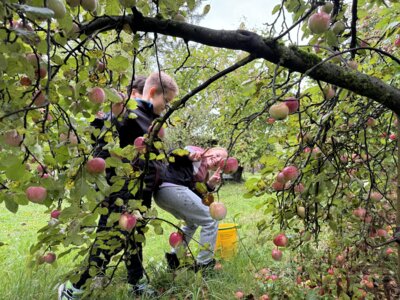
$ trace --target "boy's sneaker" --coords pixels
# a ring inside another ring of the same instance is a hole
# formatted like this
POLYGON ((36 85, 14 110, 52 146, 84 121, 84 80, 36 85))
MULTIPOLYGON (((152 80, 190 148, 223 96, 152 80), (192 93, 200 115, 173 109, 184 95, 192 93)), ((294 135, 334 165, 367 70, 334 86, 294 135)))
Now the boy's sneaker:
POLYGON ((70 281, 66 283, 60 285, 58 289, 58 300, 76 300, 81 298, 79 297, 83 294, 83 290, 75 288, 70 281))
POLYGON ((179 267, 180 263, 178 258, 176 254, 177 253, 165 253, 165 257, 167 261, 168 266, 171 270, 175 270, 179 267))

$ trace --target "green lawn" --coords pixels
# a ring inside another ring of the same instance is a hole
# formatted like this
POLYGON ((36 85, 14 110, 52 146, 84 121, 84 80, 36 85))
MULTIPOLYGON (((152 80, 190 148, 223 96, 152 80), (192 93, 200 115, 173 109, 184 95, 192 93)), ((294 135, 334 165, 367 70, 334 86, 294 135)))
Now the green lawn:
MULTIPOLYGON (((228 183, 219 191, 220 201, 225 203, 228 208, 228 214, 224 221, 229 223, 235 221, 240 227, 238 231, 241 241, 238 255, 230 261, 223 261, 223 269, 211 278, 206 280, 190 271, 184 270, 177 273, 175 278, 165 269, 164 252, 169 251, 168 234, 175 229, 167 224, 163 225, 164 235, 156 235, 151 229, 147 235, 147 240, 144 252, 147 270, 153 285, 166 292, 159 299, 170 299, 174 294, 177 299, 183 299, 190 294, 195 299, 206 298, 205 294, 214 299, 231 299, 235 290, 240 288, 249 293, 258 288, 252 276, 247 276, 248 272, 254 273, 253 261, 257 268, 263 268, 270 259, 269 251, 262 246, 255 243, 257 233, 256 222, 262 218, 262 213, 254 207, 262 201, 263 198, 243 199, 244 188, 243 184, 232 184, 228 183), (267 250, 268 255, 264 255, 267 250), (225 287, 221 290, 221 285, 225 287)), ((36 231, 46 224, 49 219, 49 214, 43 206, 29 204, 20 208, 17 214, 13 214, 2 207, 0 214, 0 241, 7 243, 0 248, 0 258, 2 265, 0 272, 0 299, 56 299, 56 287, 61 274, 68 272, 72 262, 73 256, 65 256, 52 265, 45 264, 33 269, 27 267, 30 246, 36 241, 36 231)), ((123 282, 125 275, 125 269, 122 264, 114 284, 107 288, 102 295, 102 299, 128 299, 126 292, 126 286, 123 282)), ((159 216, 173 222, 177 223, 174 217, 159 209, 159 216)))

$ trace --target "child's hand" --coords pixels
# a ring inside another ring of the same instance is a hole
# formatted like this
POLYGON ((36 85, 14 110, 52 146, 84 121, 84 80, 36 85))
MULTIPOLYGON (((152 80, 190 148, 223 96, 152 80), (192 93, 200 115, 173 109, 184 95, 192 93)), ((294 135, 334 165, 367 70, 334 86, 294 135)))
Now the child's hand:
POLYGON ((200 161, 202 157, 203 153, 201 152, 193 152, 189 154, 189 159, 192 161, 200 161))
POLYGON ((210 178, 208 181, 208 185, 212 188, 213 188, 218 184, 221 182, 221 167, 219 167, 210 178))

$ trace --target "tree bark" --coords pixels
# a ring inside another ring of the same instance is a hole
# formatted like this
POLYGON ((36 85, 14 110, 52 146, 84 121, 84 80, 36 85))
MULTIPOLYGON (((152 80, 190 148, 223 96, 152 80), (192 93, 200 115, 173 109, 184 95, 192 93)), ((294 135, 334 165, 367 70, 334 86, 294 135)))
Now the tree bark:
POLYGON ((134 14, 126 16, 102 16, 81 27, 81 32, 87 35, 112 30, 121 30, 123 24, 128 23, 135 32, 149 32, 182 38, 187 42, 191 41, 214 47, 245 51, 256 57, 261 58, 290 70, 304 74, 316 80, 320 80, 351 91, 359 95, 375 100, 400 115, 400 90, 375 77, 358 72, 346 67, 342 67, 328 62, 322 62, 321 58, 311 53, 301 50, 295 46, 286 46, 272 38, 265 38, 253 32, 242 30, 216 30, 177 21, 144 17, 138 12, 134 10, 134 14))

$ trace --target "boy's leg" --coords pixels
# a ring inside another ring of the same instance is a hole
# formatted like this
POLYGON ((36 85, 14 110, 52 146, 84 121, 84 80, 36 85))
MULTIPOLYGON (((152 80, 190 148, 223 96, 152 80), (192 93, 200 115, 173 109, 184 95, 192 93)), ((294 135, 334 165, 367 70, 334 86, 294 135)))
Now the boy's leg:
MULTIPOLYGON (((143 255, 142 251, 143 245, 141 242, 137 242, 132 235, 129 240, 129 248, 126 254, 126 258, 125 262, 127 270, 128 278, 128 283, 134 286, 137 285, 140 280, 144 274, 143 259, 143 255)), ((135 234, 140 234, 144 235, 142 227, 137 225, 135 234)))
MULTIPOLYGON (((163 187, 156 193, 155 198, 157 204, 162 208, 168 211, 179 219, 184 219, 188 225, 194 224, 197 226, 203 226, 200 235, 200 244, 209 248, 207 249, 201 250, 197 258, 199 264, 206 264, 212 261, 215 244, 218 231, 218 221, 211 218, 208 207, 203 204, 200 197, 186 187, 180 186, 175 187, 163 187)), ((190 234, 190 229, 188 233, 190 234)))

